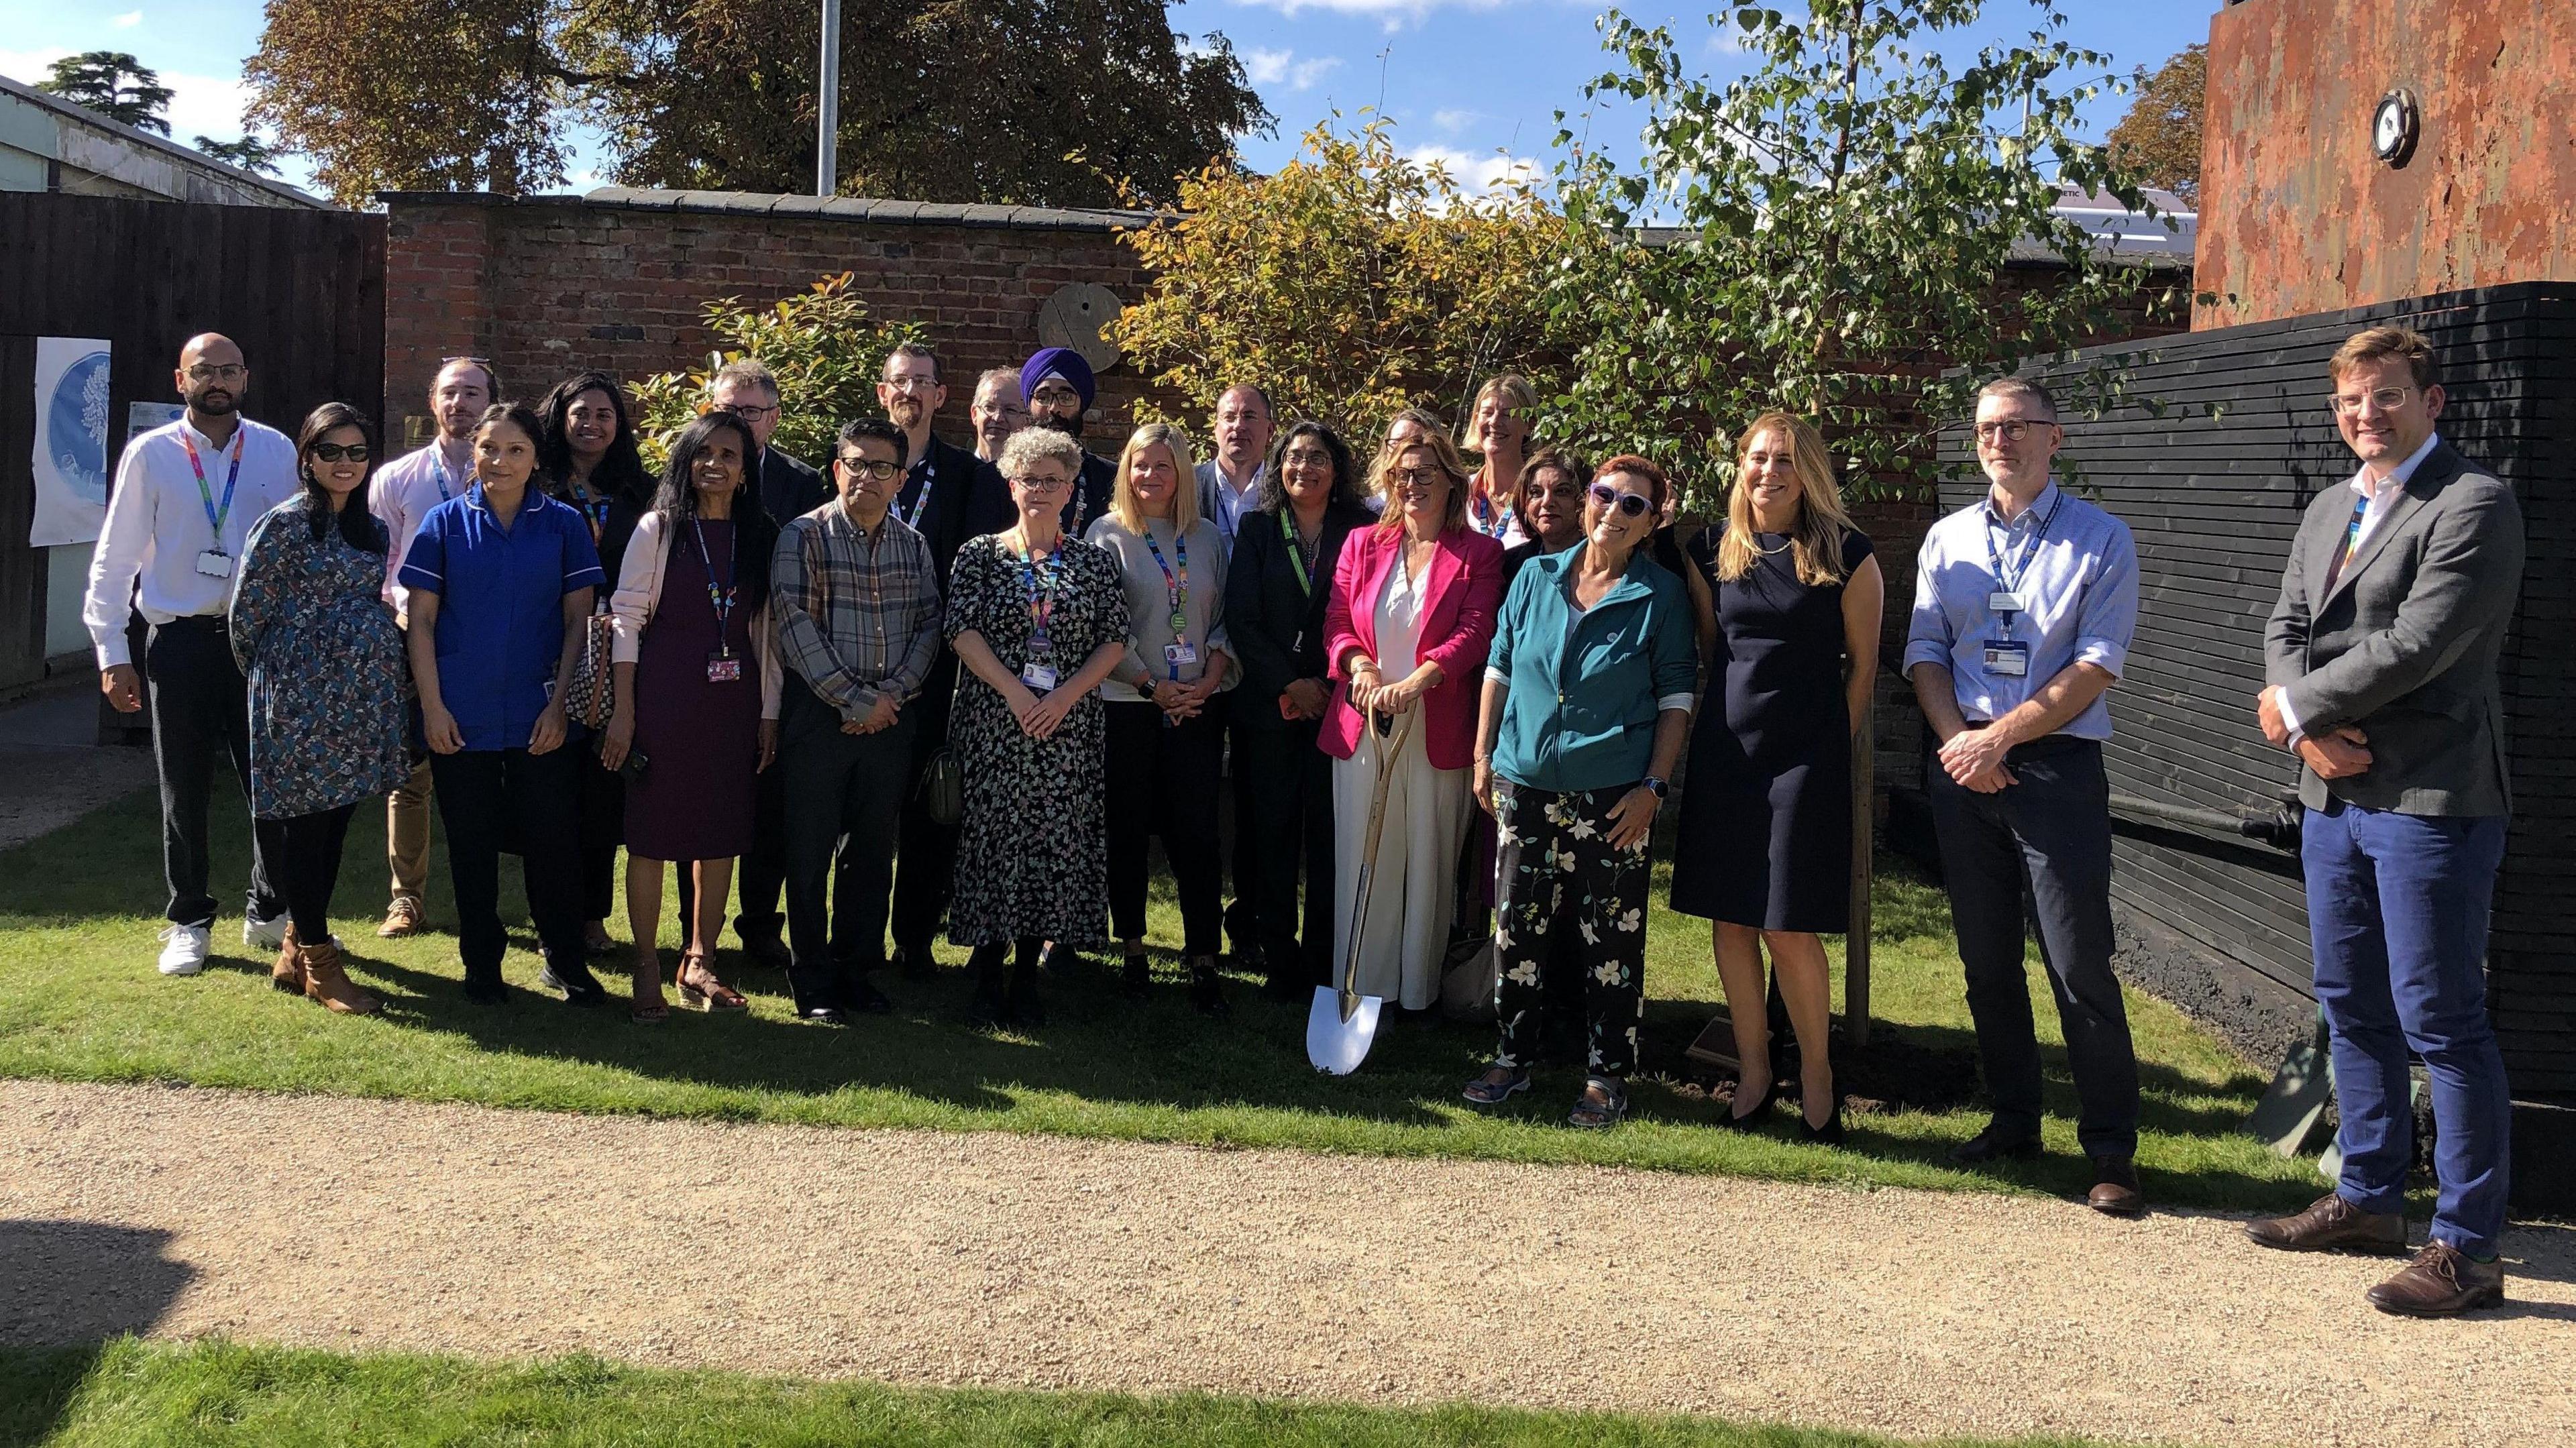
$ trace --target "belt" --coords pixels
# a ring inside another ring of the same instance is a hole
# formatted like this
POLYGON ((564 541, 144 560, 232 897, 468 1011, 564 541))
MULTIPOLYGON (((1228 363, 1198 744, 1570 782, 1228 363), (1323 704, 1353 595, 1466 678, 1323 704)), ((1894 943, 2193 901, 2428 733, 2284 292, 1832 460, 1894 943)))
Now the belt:
MULTIPOLYGON (((2028 757, 2057 753, 2083 746, 2099 747, 2099 741, 2060 732, 2014 746, 2008 753, 2007 758, 2028 757)), ((1991 720, 1963 720, 1964 727, 1971 731, 1981 731, 1992 727, 1991 720)))

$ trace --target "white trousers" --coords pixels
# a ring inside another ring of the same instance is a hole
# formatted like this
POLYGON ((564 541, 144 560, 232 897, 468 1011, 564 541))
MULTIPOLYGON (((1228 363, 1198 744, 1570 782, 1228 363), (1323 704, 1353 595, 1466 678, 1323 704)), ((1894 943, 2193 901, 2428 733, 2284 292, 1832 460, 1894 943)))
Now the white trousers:
MULTIPOLYGON (((1407 734, 1390 780, 1357 969, 1357 991, 1419 1010, 1438 1003, 1443 959, 1454 912, 1457 871, 1472 809, 1470 769, 1443 770, 1429 764, 1419 720, 1407 734)), ((1350 935, 1376 775, 1379 742, 1372 731, 1366 731, 1352 757, 1334 762, 1335 855, 1333 979, 1337 984, 1351 945, 1350 935)))

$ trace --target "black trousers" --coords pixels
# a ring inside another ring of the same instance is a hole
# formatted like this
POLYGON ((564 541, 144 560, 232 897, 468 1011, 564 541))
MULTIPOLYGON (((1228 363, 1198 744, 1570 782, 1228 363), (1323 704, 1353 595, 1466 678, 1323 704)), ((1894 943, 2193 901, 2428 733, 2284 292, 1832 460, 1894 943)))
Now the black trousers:
MULTIPOLYGON (((1226 722, 1228 790, 1233 828, 1228 864, 1234 893, 1224 912, 1224 931, 1239 954, 1255 949, 1261 941, 1259 899, 1264 870, 1264 832, 1252 824, 1258 786, 1254 761, 1260 736, 1278 731, 1246 728, 1245 715, 1251 704, 1230 691, 1211 700, 1212 707, 1221 709, 1226 722)), ((1315 729, 1301 722, 1293 727, 1305 730, 1311 750, 1315 729)), ((1274 704, 1264 701, 1258 707, 1275 708, 1274 704)))
MULTIPOLYGON (((555 752, 578 755, 577 887, 582 921, 604 921, 620 913, 617 891, 616 856, 624 841, 624 778, 600 764, 596 735, 585 734, 568 742, 555 752)), ((511 842, 526 848, 514 835, 511 842)))
POLYGON ((1994 1101, 1996 1122, 2008 1139, 2036 1138, 2042 1121, 2042 1068, 2025 974, 2025 892, 2036 918, 2039 947, 2055 999, 2080 1105, 2078 1140, 2089 1155, 2134 1155, 2139 1113, 2138 1074, 2120 984, 2109 963, 2114 943, 2109 898, 2111 839, 2107 781, 2099 742, 2057 735, 2011 750, 2007 765, 2019 782, 1993 795, 1973 792, 1951 780, 1936 758, 1927 762, 1927 786, 1985 1079, 1994 1101))
POLYGON ((793 957, 789 984, 799 1007, 840 1006, 853 979, 883 963, 900 805, 911 765, 916 721, 908 719, 872 735, 842 733, 837 713, 813 701, 802 701, 785 721, 778 771, 785 775, 785 899, 793 957), (827 889, 833 897, 828 925, 825 907, 827 889))
POLYGON ((1235 758, 1239 794, 1249 794, 1250 803, 1237 814, 1238 840, 1255 837, 1263 847, 1253 853, 1255 876, 1237 881, 1238 900, 1251 899, 1257 924, 1254 933, 1272 979, 1318 985, 1329 981, 1334 935, 1331 913, 1334 894, 1333 822, 1330 758, 1317 747, 1318 723, 1299 721, 1284 729, 1238 730, 1235 758), (1300 903, 1300 873, 1305 891, 1300 903))
MULTIPOLYGON (((233 659, 224 619, 212 615, 177 619, 150 628, 145 656, 156 763, 162 807, 164 869, 168 895, 167 918, 176 924, 211 925, 217 903, 209 891, 210 860, 209 823, 215 751, 227 753, 246 800, 250 775, 247 681, 233 659)), ((273 919, 284 904, 274 885, 261 830, 254 829, 247 909, 257 919, 273 919)))
POLYGON ((328 914, 343 856, 346 833, 357 805, 353 803, 329 810, 259 822, 275 846, 272 861, 299 941, 316 945, 329 940, 328 914))
POLYGON ((540 755, 521 748, 431 755, 435 794, 447 838, 462 960, 467 982, 498 985, 507 936, 498 913, 498 862, 506 832, 521 845, 527 900, 540 940, 556 961, 578 964, 584 959, 581 838, 584 750, 575 742, 540 755))
POLYGON ((902 712, 915 724, 913 755, 905 780, 900 812, 898 858, 891 919, 894 946, 910 962, 929 963, 932 943, 941 932, 954 890, 955 858, 959 840, 959 822, 943 825, 932 819, 919 797, 919 781, 932 755, 946 742, 958 667, 954 654, 943 650, 922 691, 902 712))
MULTIPOLYGON (((738 939, 747 942, 778 939, 782 928, 780 904, 786 873, 786 787, 783 769, 775 762, 756 776, 754 800, 754 834, 750 849, 739 859, 736 875, 737 905, 734 927, 738 939)), ((682 888, 693 896, 693 889, 685 883, 682 888)))
POLYGON ((1222 722, 1202 715, 1172 725, 1152 702, 1109 702, 1105 770, 1108 877, 1113 934, 1123 942, 1145 935, 1150 839, 1160 834, 1176 884, 1184 925, 1186 956, 1215 956, 1222 949, 1221 850, 1218 828, 1223 746, 1222 722))

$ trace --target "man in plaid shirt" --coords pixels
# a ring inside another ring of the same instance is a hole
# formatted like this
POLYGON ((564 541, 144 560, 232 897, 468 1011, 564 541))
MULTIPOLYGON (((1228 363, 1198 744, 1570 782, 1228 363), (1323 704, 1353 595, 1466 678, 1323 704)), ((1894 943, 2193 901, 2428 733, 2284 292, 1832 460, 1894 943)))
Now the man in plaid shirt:
POLYGON ((839 498, 784 525, 772 566, 772 614, 789 678, 782 709, 780 760, 786 791, 786 899, 793 961, 788 975, 800 1019, 840 1025, 855 1011, 886 1012, 891 1004, 866 975, 882 963, 902 788, 909 778, 916 721, 905 706, 921 688, 940 647, 941 596, 931 552, 924 538, 890 511, 903 479, 908 439, 891 422, 871 418, 847 424, 839 435, 832 474, 839 498), (847 837, 827 933, 825 893, 834 872, 835 845, 847 837))

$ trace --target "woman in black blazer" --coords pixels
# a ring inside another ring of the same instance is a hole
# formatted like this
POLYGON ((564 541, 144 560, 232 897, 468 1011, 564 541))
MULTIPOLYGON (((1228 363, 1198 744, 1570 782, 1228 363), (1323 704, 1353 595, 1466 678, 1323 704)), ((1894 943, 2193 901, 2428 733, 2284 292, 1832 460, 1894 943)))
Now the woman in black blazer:
POLYGON ((1324 642, 1324 612, 1340 550, 1351 532, 1376 520, 1361 498, 1351 450, 1329 427, 1301 420, 1280 436, 1257 491, 1258 512, 1241 520, 1228 572, 1225 617, 1243 672, 1232 701, 1250 756, 1237 762, 1250 779, 1250 817, 1237 826, 1257 832, 1259 880, 1236 885, 1251 896, 1270 991, 1296 997, 1327 978, 1332 939, 1333 834, 1329 762, 1315 741, 1331 696, 1324 642), (1306 884, 1301 933, 1298 886, 1302 862, 1306 884))

